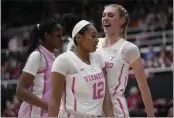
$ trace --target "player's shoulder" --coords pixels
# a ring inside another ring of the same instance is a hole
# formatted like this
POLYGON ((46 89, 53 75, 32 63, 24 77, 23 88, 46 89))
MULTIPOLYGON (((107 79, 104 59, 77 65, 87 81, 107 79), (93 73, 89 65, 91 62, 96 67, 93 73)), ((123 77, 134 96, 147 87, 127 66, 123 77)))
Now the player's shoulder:
POLYGON ((34 51, 29 55, 32 56, 39 56, 40 54, 40 52, 36 50, 34 51))
POLYGON ((36 50, 34 51, 30 54, 28 58, 31 59, 39 59, 41 57, 41 53, 38 51, 36 50))
POLYGON ((133 43, 129 41, 125 41, 127 42, 127 46, 125 47, 136 49, 134 48, 138 48, 138 46, 133 43))
POLYGON ((66 51, 65 53, 63 53, 56 57, 55 61, 53 62, 58 63, 66 64, 66 66, 68 62, 69 64, 69 59, 66 51))
POLYGON ((63 59, 61 60, 65 59, 68 59, 68 57, 67 57, 69 53, 69 51, 67 52, 65 52, 61 54, 58 56, 56 57, 59 59, 63 59))
POLYGON ((135 52, 139 51, 138 46, 129 41, 125 40, 126 44, 127 43, 124 47, 124 49, 127 53, 128 52, 137 51, 135 52))
POLYGON ((69 51, 65 52, 59 55, 57 58, 63 60, 70 60, 71 56, 73 58, 74 55, 72 51, 69 51))

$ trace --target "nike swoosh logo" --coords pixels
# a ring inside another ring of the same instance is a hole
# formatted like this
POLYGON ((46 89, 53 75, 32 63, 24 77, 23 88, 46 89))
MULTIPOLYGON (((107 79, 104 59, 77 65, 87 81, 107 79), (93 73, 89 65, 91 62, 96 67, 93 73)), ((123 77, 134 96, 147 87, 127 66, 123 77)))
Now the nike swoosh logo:
POLYGON ((116 57, 111 56, 111 60, 112 60, 116 57))

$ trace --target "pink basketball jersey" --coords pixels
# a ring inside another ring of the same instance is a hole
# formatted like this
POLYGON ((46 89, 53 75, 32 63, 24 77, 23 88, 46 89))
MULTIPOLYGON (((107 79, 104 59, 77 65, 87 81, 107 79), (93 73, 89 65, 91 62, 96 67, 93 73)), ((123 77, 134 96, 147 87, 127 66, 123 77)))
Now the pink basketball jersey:
MULTIPOLYGON (((40 53, 43 54, 46 61, 47 65, 44 71, 40 72, 38 72, 34 80, 33 84, 30 88, 29 90, 34 94, 39 97, 43 99, 44 101, 49 102, 50 92, 50 78, 51 68, 54 60, 45 49, 41 46, 39 48, 40 53)), ((20 117, 47 117, 48 115, 48 111, 46 111, 38 107, 32 105, 25 102, 23 102, 20 107, 18 115, 20 117)))

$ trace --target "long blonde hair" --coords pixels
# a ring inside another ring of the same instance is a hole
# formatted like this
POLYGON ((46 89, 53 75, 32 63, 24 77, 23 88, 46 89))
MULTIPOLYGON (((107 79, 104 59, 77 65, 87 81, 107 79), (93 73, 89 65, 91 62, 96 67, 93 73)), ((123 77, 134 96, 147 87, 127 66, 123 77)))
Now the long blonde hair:
POLYGON ((123 25, 121 26, 120 35, 122 38, 126 39, 127 31, 127 29, 129 21, 129 16, 127 11, 123 6, 116 4, 108 4, 110 5, 106 5, 105 8, 110 6, 113 7, 117 8, 117 9, 119 13, 120 17, 124 17, 125 19, 125 21, 123 25))

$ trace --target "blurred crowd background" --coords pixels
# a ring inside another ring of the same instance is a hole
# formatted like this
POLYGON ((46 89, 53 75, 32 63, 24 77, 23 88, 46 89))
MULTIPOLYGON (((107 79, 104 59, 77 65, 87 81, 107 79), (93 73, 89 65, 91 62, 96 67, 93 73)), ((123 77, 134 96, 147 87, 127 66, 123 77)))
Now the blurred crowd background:
MULTIPOLYGON (((123 6, 128 10, 130 19, 128 31, 127 40, 135 44, 139 47, 148 79, 148 83, 151 91, 154 104, 154 110, 156 116, 168 116, 173 117, 173 76, 172 72, 173 68, 173 8, 173 0, 101 0, 61 0, 47 0, 49 1, 37 0, 38 1, 33 0, 15 1, 16 0, 8 1, 2 0, 1 3, 1 23, 2 21, 1 28, 1 75, 1 116, 6 117, 13 117, 17 116, 18 110, 21 102, 15 95, 16 84, 19 77, 20 72, 23 61, 23 57, 26 51, 28 42, 30 41, 29 37, 32 27, 41 21, 49 17, 53 18, 59 22, 61 15, 68 12, 74 12, 80 14, 83 18, 92 22, 96 27, 99 32, 99 37, 104 37, 103 30, 101 24, 101 19, 102 13, 104 6, 111 3, 115 3, 119 4, 123 6)), ((144 106, 138 89, 136 80, 133 73, 130 68, 130 73, 129 77, 128 86, 125 93, 127 100, 130 113, 130 116, 146 116, 144 106)), ((57 54, 64 52, 68 41, 66 35, 63 39, 64 43, 61 50, 59 50, 57 54)))

